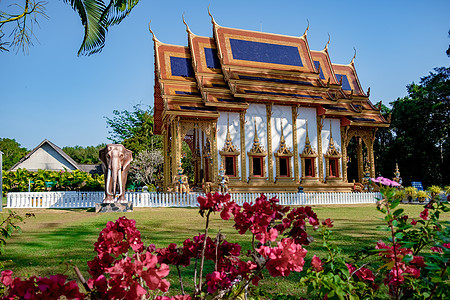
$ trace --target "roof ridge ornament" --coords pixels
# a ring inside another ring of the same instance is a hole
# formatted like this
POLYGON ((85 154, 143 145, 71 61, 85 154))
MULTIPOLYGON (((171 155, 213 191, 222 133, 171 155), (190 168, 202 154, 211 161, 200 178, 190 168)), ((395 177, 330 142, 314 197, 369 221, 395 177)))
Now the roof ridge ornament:
POLYGON ((186 31, 189 35, 190 34, 192 33, 187 23, 186 22, 184 17, 185 13, 184 11, 182 15, 182 20, 184 24, 186 27, 186 31))
POLYGON ((151 19, 148 24, 149 32, 152 34, 153 38, 152 38, 154 42, 159 42, 159 41, 156 37, 156 36, 152 30, 151 27, 151 19))
POLYGON ((307 20, 307 25, 308 23, 307 27, 304 32, 303 36, 306 37, 307 35, 308 29, 309 31, 310 23, 308 19, 307 20))
POLYGON ((328 40, 323 50, 321 51, 328 51, 328 46, 330 43, 331 37, 329 33, 328 34, 328 40))
POLYGON ((354 63, 354 61, 356 57, 357 52, 355 47, 353 47, 354 51, 354 55, 350 63, 352 66, 354 63))
POLYGON ((216 21, 215 21, 213 16, 212 15, 210 11, 210 3, 208 6, 208 13, 211 18, 211 22, 213 25, 217 25, 216 21))

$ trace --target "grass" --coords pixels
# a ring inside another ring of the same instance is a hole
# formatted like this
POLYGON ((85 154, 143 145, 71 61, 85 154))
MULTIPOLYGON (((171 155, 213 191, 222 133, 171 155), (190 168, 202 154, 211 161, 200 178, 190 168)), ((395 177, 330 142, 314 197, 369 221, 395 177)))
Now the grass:
MULTIPOLYGON (((67 275, 71 279, 76 279, 71 266, 76 264, 87 278, 87 261, 94 258, 93 245, 97 238, 99 233, 108 221, 113 221, 123 215, 119 213, 97 214, 90 209, 15 209, 19 214, 23 215, 28 212, 34 213, 35 217, 27 220, 19 226, 23 229, 21 234, 16 233, 7 242, 2 259, 5 268, 13 270, 16 276, 29 276, 33 275, 48 276, 52 274, 61 273, 67 275)), ((372 246, 378 240, 387 238, 386 232, 376 230, 376 226, 384 226, 384 222, 380 219, 383 215, 376 210, 375 205, 331 205, 313 207, 320 220, 328 218, 334 220, 333 239, 336 244, 343 249, 343 254, 347 257, 363 247, 372 246)), ((143 242, 147 245, 152 243, 159 247, 163 247, 173 242, 179 244, 187 238, 191 238, 204 230, 204 221, 198 213, 198 209, 192 208, 135 208, 133 212, 125 214, 127 218, 136 220, 138 228, 141 232, 143 242)), ((232 227, 232 221, 222 221, 217 213, 212 218, 209 235, 213 237, 219 230, 226 235, 227 240, 231 242, 239 242, 245 250, 250 249, 250 235, 241 236, 232 227)), ((294 274, 285 279, 267 277, 261 283, 269 286, 271 291, 290 294, 298 292, 298 281, 301 274, 294 274)), ((321 243, 317 241, 306 247, 308 251, 307 261, 311 258, 313 254, 324 257, 325 253, 321 247, 321 243)), ((417 217, 424 208, 419 205, 400 205, 412 217, 417 217)), ((176 271, 172 271, 169 280, 175 293, 179 287, 176 271)), ((193 270, 192 266, 185 271, 184 276, 192 278, 193 270)), ((188 286, 192 285, 190 280, 185 280, 188 286)), ((450 216, 443 216, 448 220, 450 216)), ((6 214, 5 209, 1 214, 6 214)))

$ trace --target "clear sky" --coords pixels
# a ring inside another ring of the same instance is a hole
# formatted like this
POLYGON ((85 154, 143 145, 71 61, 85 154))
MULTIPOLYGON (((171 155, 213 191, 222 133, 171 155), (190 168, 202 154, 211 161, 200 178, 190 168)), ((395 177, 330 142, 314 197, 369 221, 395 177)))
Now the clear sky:
MULTIPOLYGON (((187 46, 187 35, 181 17, 182 13, 194 34, 212 37, 212 26, 207 11, 208 4, 217 23, 222 26, 296 36, 302 35, 309 21, 308 40, 311 50, 322 50, 331 34, 329 52, 333 63, 348 64, 354 55, 353 47, 357 49, 356 69, 364 90, 371 86, 371 102, 383 101, 386 105, 398 98, 406 95, 406 85, 418 81, 436 67, 448 66, 450 61, 445 52, 449 44, 448 32, 450 28, 450 0, 408 1, 328 1, 296 0, 260 1, 240 0, 214 1, 193 0, 189 1, 151 0, 142 0, 122 24, 111 28, 107 36, 106 45, 102 52, 88 57, 76 57, 83 35, 83 29, 78 16, 69 6, 59 1, 51 0, 46 7, 50 20, 40 20, 40 28, 35 26, 35 34, 39 40, 30 50, 28 55, 0 52, 0 137, 13 138, 26 148, 31 149, 47 138, 60 147, 77 145, 86 146, 107 142, 108 132, 105 116, 112 117, 113 110, 131 110, 134 104, 142 103, 153 106, 154 64, 153 42, 148 31, 148 21, 160 42, 187 46)), ((9 1, 0 1, 0 8, 4 9, 9 1)))

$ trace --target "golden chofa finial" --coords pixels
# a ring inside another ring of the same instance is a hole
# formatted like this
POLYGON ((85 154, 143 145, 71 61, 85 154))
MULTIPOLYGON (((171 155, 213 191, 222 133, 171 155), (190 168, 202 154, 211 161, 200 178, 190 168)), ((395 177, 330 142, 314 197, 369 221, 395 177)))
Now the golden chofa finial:
POLYGON ((184 17, 185 13, 186 12, 183 12, 182 17, 183 24, 186 26, 186 31, 187 33, 191 33, 190 29, 187 23, 186 22, 184 17))
POLYGON ((214 19, 214 18, 211 13, 210 10, 210 5, 208 5, 208 13, 211 18, 211 23, 215 25, 216 24, 217 24, 214 19))
POLYGON ((355 47, 353 47, 354 51, 354 55, 350 63, 350 64, 354 64, 354 61, 356 57, 357 52, 355 47))
POLYGON ((328 34, 328 40, 323 50, 323 51, 327 51, 328 50, 328 46, 330 43, 331 37, 329 33, 328 34))
POLYGON ((308 19, 307 20, 307 27, 304 32, 303 36, 307 37, 305 36, 307 36, 308 29, 309 31, 310 23, 308 19))
POLYGON ((366 93, 369 98, 370 95, 370 88, 369 86, 367 93, 366 93))
POLYGON ((151 19, 148 24, 148 26, 149 30, 152 35, 153 38, 152 38, 154 42, 158 41, 155 34, 154 33, 151 28, 151 19))

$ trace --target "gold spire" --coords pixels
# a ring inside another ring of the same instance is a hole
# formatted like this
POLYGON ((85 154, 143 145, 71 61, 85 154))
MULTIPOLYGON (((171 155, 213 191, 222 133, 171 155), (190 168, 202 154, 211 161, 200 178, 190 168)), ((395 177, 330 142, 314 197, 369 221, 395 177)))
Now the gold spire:
POLYGON ((233 145, 229 129, 229 115, 227 112, 227 133, 225 142, 224 146, 222 150, 224 152, 237 152, 239 151, 236 146, 233 145))
POLYGON ((330 139, 328 149, 326 153, 326 155, 330 156, 335 155, 340 155, 339 151, 335 147, 332 135, 332 124, 330 119, 330 139))
POLYGON ((283 124, 282 119, 280 119, 281 129, 281 133, 280 144, 279 148, 277 152, 279 154, 291 154, 291 152, 288 148, 286 144, 284 135, 283 130, 283 124))
POLYGON ((308 122, 306 119, 306 131, 305 146, 303 151, 302 154, 307 155, 316 155, 316 153, 312 147, 310 142, 308 130, 308 122))
POLYGON ((252 153, 265 153, 265 152, 262 146, 259 141, 259 139, 257 135, 256 119, 255 117, 254 124, 255 124, 254 141, 252 147, 250 151, 252 153))

